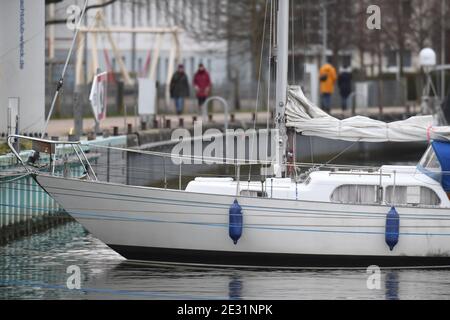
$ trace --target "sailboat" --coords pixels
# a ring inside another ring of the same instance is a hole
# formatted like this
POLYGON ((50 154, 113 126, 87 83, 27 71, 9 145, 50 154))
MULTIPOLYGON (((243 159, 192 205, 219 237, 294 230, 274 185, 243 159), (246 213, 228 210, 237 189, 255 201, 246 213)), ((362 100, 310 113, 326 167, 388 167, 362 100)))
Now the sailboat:
POLYGON ((279 135, 277 155, 273 162, 273 174, 262 181, 240 183, 239 178, 198 178, 190 182, 184 191, 99 182, 79 144, 48 141, 28 137, 10 136, 9 143, 18 138, 32 139, 38 145, 51 146, 56 143, 72 145, 81 162, 86 167, 86 175, 80 179, 57 176, 51 169, 48 173, 34 171, 10 145, 16 156, 43 189, 92 234, 128 260, 158 263, 245 267, 303 268, 366 268, 372 265, 383 267, 439 267, 450 266, 450 177, 446 174, 450 169, 450 127, 433 127, 433 119, 429 117, 415 117, 402 122, 388 124, 362 117, 339 121, 325 114, 308 100, 299 87, 289 87, 287 73, 288 63, 289 0, 278 0, 276 124, 279 135), (417 166, 386 166, 376 169, 367 169, 346 167, 308 171, 301 179, 289 176, 287 126, 303 134, 353 141, 410 141, 430 139, 430 146, 423 158, 417 166))

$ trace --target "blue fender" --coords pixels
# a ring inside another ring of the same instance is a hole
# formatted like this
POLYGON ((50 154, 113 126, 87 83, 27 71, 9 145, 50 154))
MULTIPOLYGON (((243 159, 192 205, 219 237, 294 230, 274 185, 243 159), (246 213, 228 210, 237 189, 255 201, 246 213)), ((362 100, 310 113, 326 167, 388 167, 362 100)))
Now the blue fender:
POLYGON ((399 242, 400 226, 400 217, 395 207, 392 207, 388 214, 387 213, 386 222, 386 228, 385 237, 386 243, 389 247, 392 252, 398 243, 399 242))
POLYGON ((242 235, 243 229, 243 219, 242 208, 239 204, 237 200, 235 200, 229 210, 229 235, 230 237, 233 241, 235 245, 237 244, 242 235))

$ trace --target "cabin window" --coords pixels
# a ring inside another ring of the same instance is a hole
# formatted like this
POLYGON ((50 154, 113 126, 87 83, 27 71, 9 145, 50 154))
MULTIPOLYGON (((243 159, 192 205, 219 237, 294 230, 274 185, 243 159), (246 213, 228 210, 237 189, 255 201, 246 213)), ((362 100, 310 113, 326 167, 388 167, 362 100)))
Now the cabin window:
POLYGON ((267 198, 267 194, 266 192, 251 190, 242 190, 240 193, 241 196, 246 197, 264 198, 267 198))
POLYGON ((393 205, 401 205, 424 206, 438 206, 442 203, 439 197, 432 189, 426 187, 416 186, 395 186, 395 196, 394 193, 394 187, 389 185, 386 189, 386 203, 393 205))
POLYGON ((378 203, 377 196, 377 186, 371 185, 344 185, 339 187, 335 190, 331 196, 331 202, 337 203, 360 204, 374 204, 378 203))
POLYGON ((430 146, 422 158, 419 164, 422 167, 430 171, 435 172, 441 172, 442 170, 441 166, 439 162, 432 146, 430 146))

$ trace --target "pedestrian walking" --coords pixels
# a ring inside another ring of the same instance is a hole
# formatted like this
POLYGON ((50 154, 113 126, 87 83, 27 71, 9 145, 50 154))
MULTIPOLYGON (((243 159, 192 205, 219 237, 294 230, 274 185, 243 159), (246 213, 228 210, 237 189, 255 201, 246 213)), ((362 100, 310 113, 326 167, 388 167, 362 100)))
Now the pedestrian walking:
POLYGON ((329 63, 325 63, 320 69, 320 89, 321 95, 322 109, 330 114, 331 108, 331 97, 334 91, 335 84, 337 80, 337 74, 336 69, 329 63))
POLYGON ((196 96, 198 100, 198 104, 199 108, 201 108, 209 96, 211 92, 212 84, 209 73, 206 69, 203 64, 199 64, 199 68, 194 77, 194 87, 196 92, 196 96))
POLYGON ((352 91, 352 75, 351 71, 349 67, 344 67, 341 71, 338 78, 338 85, 340 93, 341 99, 341 104, 342 110, 343 112, 347 111, 348 103, 348 99, 352 91))
POLYGON ((172 77, 170 84, 170 90, 171 98, 174 99, 177 115, 182 115, 184 108, 184 104, 185 98, 189 97, 190 93, 189 81, 187 76, 183 65, 179 65, 177 70, 172 77))

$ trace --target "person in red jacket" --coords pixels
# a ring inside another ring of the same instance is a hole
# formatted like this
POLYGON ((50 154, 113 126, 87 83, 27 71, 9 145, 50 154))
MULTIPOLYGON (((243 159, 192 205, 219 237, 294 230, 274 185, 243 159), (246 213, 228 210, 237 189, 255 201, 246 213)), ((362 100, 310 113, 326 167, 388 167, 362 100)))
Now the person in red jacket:
POLYGON ((211 92, 212 85, 209 73, 206 69, 203 64, 199 64, 199 68, 194 77, 194 86, 196 93, 196 94, 198 101, 199 108, 202 107, 205 102, 209 96, 211 92))

